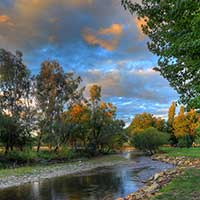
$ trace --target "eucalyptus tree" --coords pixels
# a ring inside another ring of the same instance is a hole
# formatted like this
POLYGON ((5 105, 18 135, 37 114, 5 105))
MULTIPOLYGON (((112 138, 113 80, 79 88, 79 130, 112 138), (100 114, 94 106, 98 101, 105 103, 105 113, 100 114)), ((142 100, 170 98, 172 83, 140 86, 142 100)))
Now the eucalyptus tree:
POLYGON ((57 61, 46 61, 41 64, 41 68, 39 73, 36 77, 36 87, 35 92, 36 102, 38 109, 40 113, 39 125, 40 131, 38 143, 38 152, 40 147, 43 135, 51 144, 56 146, 56 150, 61 143, 62 143, 61 138, 61 134, 64 134, 61 117, 63 112, 71 105, 80 101, 81 101, 83 88, 79 89, 79 85, 81 81, 81 77, 75 77, 73 73, 65 73, 63 69, 57 61))
POLYGON ((118 147, 126 140, 123 128, 125 125, 123 121, 121 120, 117 120, 116 118, 116 114, 117 108, 111 103, 107 103, 102 101, 101 98, 101 87, 98 85, 92 85, 89 91, 90 97, 88 101, 87 100, 87 105, 90 111, 90 116, 89 123, 90 131, 88 139, 88 145, 87 150, 92 154, 96 154, 104 152, 106 150, 110 150, 114 148, 114 147, 118 147))

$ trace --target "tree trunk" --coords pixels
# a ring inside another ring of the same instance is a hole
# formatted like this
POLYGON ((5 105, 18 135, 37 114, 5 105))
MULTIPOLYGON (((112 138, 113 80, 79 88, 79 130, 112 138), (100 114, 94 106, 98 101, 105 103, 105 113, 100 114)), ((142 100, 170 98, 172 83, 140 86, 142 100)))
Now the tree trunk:
POLYGON ((7 154, 9 150, 9 145, 7 143, 5 149, 5 154, 7 154))
POLYGON ((54 152, 57 152, 59 148, 59 144, 57 145, 56 146, 54 150, 54 152))
POLYGON ((41 144, 42 135, 41 133, 38 139, 37 152, 39 152, 41 144))

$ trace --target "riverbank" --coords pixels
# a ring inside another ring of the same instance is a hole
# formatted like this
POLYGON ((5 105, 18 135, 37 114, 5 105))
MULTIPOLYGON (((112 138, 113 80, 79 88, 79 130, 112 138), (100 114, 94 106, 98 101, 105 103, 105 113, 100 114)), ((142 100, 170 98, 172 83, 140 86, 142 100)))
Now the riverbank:
POLYGON ((35 182, 39 182, 45 179, 72 174, 80 173, 94 169, 100 167, 106 167, 116 165, 125 164, 133 162, 119 155, 107 155, 109 156, 104 156, 90 159, 86 160, 81 160, 72 162, 68 162, 60 164, 41 165, 33 166, 21 167, 13 169, 6 169, 0 170, 0 189, 3 189, 14 186, 18 186, 27 183, 35 182))
POLYGON ((146 184, 140 189, 124 198, 120 198, 117 200, 170 200, 174 199, 181 200, 186 200, 190 199, 199 200, 200 198, 200 156, 196 153, 200 150, 195 148, 191 149, 188 149, 187 153, 185 154, 186 149, 172 148, 167 148, 163 149, 163 154, 153 155, 151 159, 172 164, 176 167, 174 169, 170 169, 156 174, 146 181, 146 184))

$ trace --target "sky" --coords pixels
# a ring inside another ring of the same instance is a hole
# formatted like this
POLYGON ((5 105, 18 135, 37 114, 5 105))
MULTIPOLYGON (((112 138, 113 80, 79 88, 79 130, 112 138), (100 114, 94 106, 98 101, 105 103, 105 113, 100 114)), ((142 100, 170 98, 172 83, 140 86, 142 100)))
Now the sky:
POLYGON ((24 57, 24 61, 33 74, 38 74, 41 62, 45 60, 57 60, 62 66, 66 72, 72 71, 77 75, 82 76, 82 85, 86 86, 86 92, 92 84, 99 84, 102 88, 102 97, 104 101, 111 102, 117 106, 117 117, 124 120, 126 123, 130 123, 135 114, 147 112, 166 118, 169 105, 173 101, 178 99, 177 93, 171 88, 166 80, 160 76, 158 72, 153 71, 153 67, 157 66, 157 57, 148 51, 147 44, 148 38, 141 32, 141 26, 144 22, 138 20, 136 16, 133 16, 121 6, 121 0, 0 0, 0 47, 13 52, 19 50, 23 52, 24 57))

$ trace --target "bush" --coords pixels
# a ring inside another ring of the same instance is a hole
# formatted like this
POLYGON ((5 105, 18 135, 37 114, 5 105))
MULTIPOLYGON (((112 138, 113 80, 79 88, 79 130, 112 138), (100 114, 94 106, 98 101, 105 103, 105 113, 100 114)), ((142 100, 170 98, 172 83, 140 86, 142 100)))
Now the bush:
POLYGON ((187 147, 188 148, 192 147, 192 144, 193 142, 190 136, 188 135, 185 136, 178 139, 178 147, 182 148, 187 147))
POLYGON ((196 134, 194 140, 195 145, 200 145, 200 128, 199 126, 196 130, 196 134))
POLYGON ((165 133, 159 131, 155 128, 148 128, 143 131, 136 133, 132 136, 131 142, 134 147, 147 153, 152 155, 152 154, 156 152, 160 146, 167 143, 168 141, 168 135, 165 133))
POLYGON ((12 151, 8 152, 5 156, 8 161, 15 162, 17 164, 33 163, 37 157, 37 153, 33 151, 29 150, 26 150, 22 151, 12 151))
POLYGON ((37 155, 39 159, 46 160, 48 161, 49 160, 55 159, 56 155, 57 154, 53 151, 43 150, 39 150, 41 151, 37 152, 37 155))
POLYGON ((65 146, 64 145, 58 153, 58 158, 63 159, 67 159, 68 160, 72 159, 76 157, 76 152, 74 150, 70 149, 65 146))

